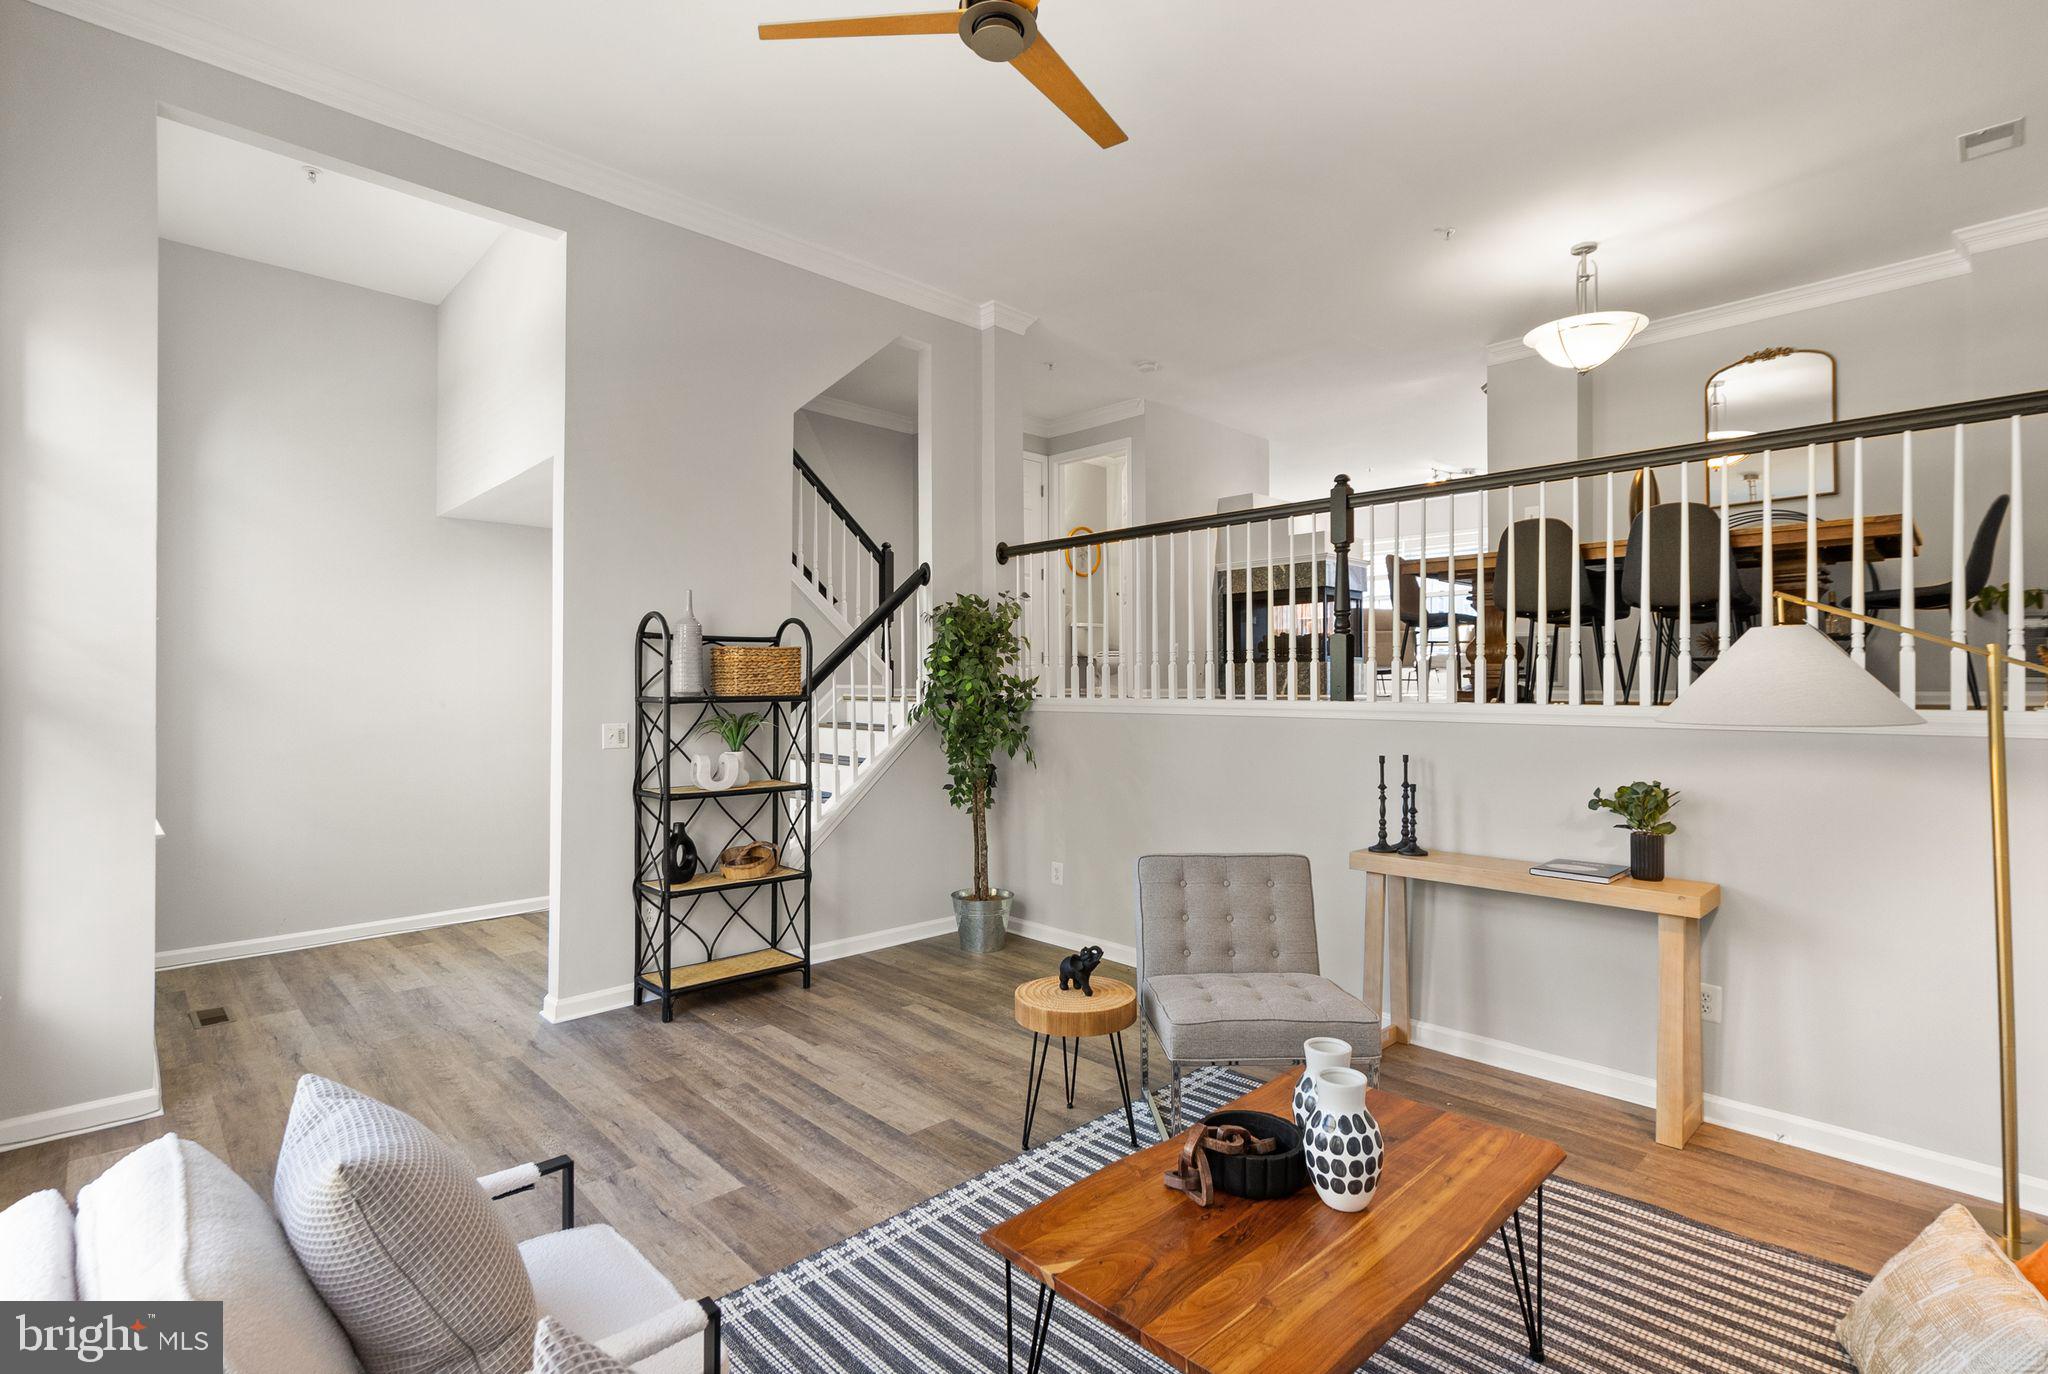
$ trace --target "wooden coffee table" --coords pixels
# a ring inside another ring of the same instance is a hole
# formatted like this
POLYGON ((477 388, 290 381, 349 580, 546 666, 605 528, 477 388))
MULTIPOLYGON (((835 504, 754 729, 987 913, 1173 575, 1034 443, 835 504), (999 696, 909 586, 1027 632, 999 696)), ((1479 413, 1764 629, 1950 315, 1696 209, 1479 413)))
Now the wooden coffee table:
POLYGON ((1110 1057, 1118 1082, 1131 1145, 1138 1144, 1120 1033, 1136 1020, 1136 995, 1132 985, 1100 975, 1091 980, 1090 993, 1073 986, 1062 991, 1058 977, 1039 978, 1017 985, 1012 1012, 1018 1025, 1032 1034, 1031 1061, 1027 1068, 1022 1147, 1028 1149, 1046 1063, 1055 1037, 1060 1041, 1066 1107, 1074 1108, 1082 1038, 1106 1035, 1110 1043, 1110 1057))
MULTIPOLYGON (((1311 1187, 1281 1201, 1255 1202, 1219 1195, 1207 1210, 1160 1181, 1180 1148, 1174 1139, 1128 1156, 982 1234, 982 1242, 1003 1259, 1007 1322, 1013 1269, 1020 1268, 1040 1283, 1025 1368, 1037 1374, 1060 1297, 1188 1374, 1347 1374, 1366 1362, 1490 1238, 1498 1234, 1533 1359, 1543 1359, 1542 1186, 1566 1156, 1555 1144, 1376 1090, 1367 1099, 1387 1142, 1386 1166, 1373 1204, 1364 1213, 1342 1214, 1321 1205, 1311 1187), (1533 1244, 1525 1243, 1518 1209, 1533 1194, 1537 1200, 1533 1244)), ((1230 1105, 1287 1117, 1298 1072, 1282 1075, 1230 1105)))

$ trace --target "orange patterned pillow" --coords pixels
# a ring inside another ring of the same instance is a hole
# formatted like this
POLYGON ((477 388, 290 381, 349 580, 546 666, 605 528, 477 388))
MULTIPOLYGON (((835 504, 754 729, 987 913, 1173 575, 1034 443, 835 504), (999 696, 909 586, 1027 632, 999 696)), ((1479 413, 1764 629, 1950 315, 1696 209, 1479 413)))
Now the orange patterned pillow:
POLYGON ((2020 1262, 2019 1267, 2021 1272, 2044 1296, 2048 1298, 2048 1244, 2038 1248, 2020 1262))

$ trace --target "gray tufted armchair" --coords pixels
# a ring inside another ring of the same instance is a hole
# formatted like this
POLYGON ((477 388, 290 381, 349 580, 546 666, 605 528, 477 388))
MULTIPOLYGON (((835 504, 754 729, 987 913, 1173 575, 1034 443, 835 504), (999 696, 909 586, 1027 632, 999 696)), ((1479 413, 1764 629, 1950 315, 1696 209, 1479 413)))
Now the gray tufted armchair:
POLYGON ((1162 1137, 1181 1127, 1181 1071, 1190 1064, 1300 1063, 1305 1039, 1332 1035, 1352 1044, 1355 1062, 1376 1085, 1381 1054, 1380 1012, 1320 975, 1309 860, 1301 855, 1150 855, 1138 860, 1138 983, 1141 1092, 1162 1137), (1162 1119, 1149 1082, 1149 1035, 1160 1041, 1170 1075, 1170 1112, 1162 1119))

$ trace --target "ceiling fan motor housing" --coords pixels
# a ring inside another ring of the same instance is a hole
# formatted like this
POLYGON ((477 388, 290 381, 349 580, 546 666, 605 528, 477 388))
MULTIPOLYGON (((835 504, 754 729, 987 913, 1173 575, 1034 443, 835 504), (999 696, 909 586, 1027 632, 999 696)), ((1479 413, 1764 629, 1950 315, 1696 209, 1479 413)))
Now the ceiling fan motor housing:
POLYGON ((1037 36, 1035 16, 1031 10, 1013 0, 977 0, 962 7, 958 31, 965 44, 979 56, 991 62, 1008 63, 1022 55, 1032 44, 1037 36))

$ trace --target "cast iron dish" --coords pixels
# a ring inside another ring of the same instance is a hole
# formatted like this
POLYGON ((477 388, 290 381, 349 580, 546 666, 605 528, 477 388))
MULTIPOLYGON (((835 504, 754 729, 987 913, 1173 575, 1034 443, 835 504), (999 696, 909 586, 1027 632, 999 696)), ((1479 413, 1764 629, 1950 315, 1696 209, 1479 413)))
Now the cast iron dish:
POLYGON ((1257 1200, 1275 1200, 1289 1196, 1308 1185, 1309 1176, 1298 1133, 1292 1121, 1261 1112, 1223 1110, 1204 1117, 1204 1123, 1211 1126, 1238 1125, 1255 1135, 1275 1140, 1277 1146, 1272 1154, 1227 1155, 1205 1150, 1216 1192, 1257 1200))

